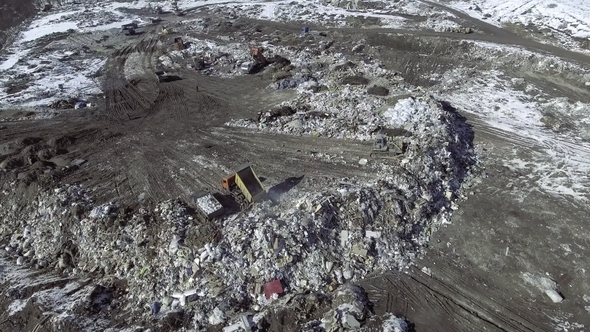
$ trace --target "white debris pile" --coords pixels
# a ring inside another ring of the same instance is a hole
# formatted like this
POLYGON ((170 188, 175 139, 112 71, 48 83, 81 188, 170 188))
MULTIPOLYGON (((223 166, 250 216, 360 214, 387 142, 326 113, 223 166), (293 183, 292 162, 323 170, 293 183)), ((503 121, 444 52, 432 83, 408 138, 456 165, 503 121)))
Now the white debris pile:
POLYGON ((300 111, 290 116, 271 117, 271 112, 263 113, 259 122, 248 120, 234 120, 227 123, 231 125, 260 129, 268 132, 287 133, 297 135, 308 135, 341 138, 370 139, 371 133, 378 125, 381 120, 375 113, 376 108, 384 105, 385 101, 375 98, 368 98, 364 88, 352 87, 345 87, 338 91, 329 91, 313 94, 309 94, 295 101, 283 103, 286 105, 293 105, 300 111))
POLYGON ((448 13, 439 13, 433 14, 428 16, 428 17, 422 24, 423 27, 439 32, 452 32, 457 30, 460 26, 455 20, 455 16, 448 13))
POLYGON ((545 125, 554 131, 559 132, 567 131, 573 129, 580 133, 581 137, 587 140, 590 140, 590 117, 587 116, 590 114, 590 105, 579 102, 572 103, 566 98, 556 98, 540 105, 543 116, 541 120, 545 125))
POLYGON ((222 221, 223 238, 208 251, 216 255, 207 254, 199 262, 208 275, 214 275, 215 279, 224 280, 238 303, 252 302, 265 307, 269 300, 260 294, 260 285, 275 279, 283 280, 291 291, 322 290, 331 285, 357 280, 378 269, 400 269, 408 266, 428 241, 430 230, 448 221, 451 210, 457 207, 452 202, 475 159, 471 149, 469 132, 453 112, 445 109, 429 98, 403 101, 413 115, 406 123, 397 123, 413 135, 406 138, 408 146, 405 158, 402 162, 403 168, 394 168, 379 181, 359 184, 352 181, 335 185, 318 184, 317 188, 326 188, 313 193, 295 193, 278 205, 258 204, 246 215, 238 215, 222 221))
POLYGON ((406 84, 401 76, 387 70, 377 62, 365 63, 342 62, 339 55, 325 55, 314 60, 308 59, 305 54, 292 54, 287 51, 281 54, 289 55, 293 64, 297 64, 296 68, 292 70, 292 76, 272 84, 271 88, 297 88, 298 96, 293 100, 282 103, 279 108, 288 107, 296 111, 292 114, 278 114, 273 110, 261 113, 259 118, 255 120, 239 119, 229 121, 226 125, 251 128, 269 132, 339 138, 349 138, 361 140, 368 140, 372 138, 372 134, 383 122, 383 118, 379 113, 387 106, 387 101, 383 96, 379 96, 368 93, 367 84, 374 82, 392 87, 394 93, 401 94, 408 93, 411 88, 406 84), (321 67, 334 62, 338 63, 332 66, 331 70, 317 70, 321 67), (285 81, 289 81, 286 87, 280 85, 285 81), (361 84, 346 84, 360 82, 361 84))
POLYGON ((187 273, 193 264, 194 254, 193 250, 184 246, 184 239, 188 236, 189 223, 192 218, 188 213, 185 205, 178 201, 168 201, 160 203, 154 210, 153 214, 142 208, 138 214, 132 216, 127 220, 116 219, 104 214, 95 218, 85 218, 80 223, 81 232, 77 234, 80 268, 85 271, 94 271, 98 270, 127 280, 130 288, 135 295, 134 300, 139 301, 143 304, 154 297, 159 297, 174 291, 177 286, 188 280, 191 273, 187 273))
POLYGON ((219 202, 213 195, 209 194, 203 196, 196 199, 196 204, 202 211, 208 215, 214 214, 218 211, 223 208, 221 204, 219 202))
POLYGON ((64 52, 51 52, 29 56, 20 61, 3 75, 0 79, 0 83, 4 86, 5 92, 0 92, 0 96, 6 93, 5 102, 11 104, 23 104, 27 106, 35 106, 48 105, 52 102, 59 99, 75 98, 83 100, 89 96, 101 93, 100 84, 92 78, 103 69, 106 63, 106 59, 83 59, 83 50, 64 52))
MULTIPOLYGON (((401 166, 393 164, 375 181, 348 179, 339 183, 326 179, 304 184, 304 190, 287 192, 275 206, 269 201, 257 204, 247 212, 208 225, 202 220, 191 224, 192 217, 184 204, 178 201, 162 202, 152 212, 141 208, 136 215, 128 215, 111 203, 92 207, 90 196, 76 186, 58 190, 55 200, 48 200, 49 194, 43 194, 39 205, 28 214, 17 214, 22 219, 6 218, 3 234, 12 235, 14 243, 21 243, 32 237, 31 256, 70 272, 94 272, 127 280, 132 312, 147 315, 146 304, 161 301, 163 313, 179 306, 198 308, 198 312, 223 312, 222 317, 230 317, 243 309, 264 310, 281 292, 302 293, 310 290, 322 292, 349 281, 356 281, 374 271, 406 268, 422 252, 432 230, 448 220, 461 182, 474 162, 473 151, 469 149, 469 136, 456 114, 428 98, 402 101, 414 114, 398 124, 411 134, 404 138, 408 146, 401 166), (267 292, 266 285, 273 280, 275 289, 267 292)), ((34 261, 24 256, 25 243, 8 248, 24 265, 34 261)), ((349 311, 344 323, 355 325, 359 318, 349 311)), ((209 324, 210 317, 195 315, 195 321, 204 326, 209 324)))
POLYGON ((383 321, 383 332, 408 332, 409 330, 408 324, 405 319, 396 316, 392 314, 388 314, 384 320, 383 321))
POLYGON ((361 322, 364 322, 370 313, 368 306, 369 302, 366 294, 364 290, 357 286, 344 286, 337 290, 337 291, 332 302, 333 309, 327 312, 322 319, 322 326, 326 332, 333 332, 345 330, 356 330, 361 328, 361 322))
MULTIPOLYGON (((209 11, 213 14, 231 18, 244 17, 260 19, 261 18, 281 22, 291 22, 295 21, 312 22, 325 27, 346 26, 347 18, 359 16, 359 13, 349 12, 333 7, 321 4, 316 1, 308 1, 305 3, 281 2, 258 3, 256 4, 246 4, 232 3, 221 5, 209 11)), ((382 18, 389 21, 398 22, 404 20, 383 16, 382 18)))
POLYGON ((115 11, 109 10, 97 10, 97 8, 91 9, 87 8, 84 10, 80 11, 70 14, 61 16, 61 21, 72 21, 77 22, 77 26, 80 28, 88 28, 107 25, 112 24, 112 28, 117 28, 123 23, 119 23, 127 18, 127 17, 121 13, 115 11))
POLYGON ((93 205, 89 194, 82 188, 78 186, 68 186, 49 192, 41 193, 37 200, 37 204, 26 211, 21 211, 18 215, 10 214, 8 207, 0 206, 0 210, 5 211, 6 215, 2 216, 3 222, 1 230, 2 236, 10 235, 10 241, 5 250, 23 264, 28 263, 41 268, 46 267, 52 263, 57 263, 59 267, 64 267, 72 259, 71 244, 74 231, 66 220, 79 217, 93 205))
POLYGON ((160 62, 167 68, 174 68, 179 66, 179 63, 186 62, 196 69, 201 70, 204 74, 228 77, 244 74, 240 69, 240 64, 247 62, 252 60, 249 47, 243 43, 235 43, 219 44, 210 40, 193 38, 185 36, 182 41, 190 46, 182 50, 174 50, 159 58, 160 62))

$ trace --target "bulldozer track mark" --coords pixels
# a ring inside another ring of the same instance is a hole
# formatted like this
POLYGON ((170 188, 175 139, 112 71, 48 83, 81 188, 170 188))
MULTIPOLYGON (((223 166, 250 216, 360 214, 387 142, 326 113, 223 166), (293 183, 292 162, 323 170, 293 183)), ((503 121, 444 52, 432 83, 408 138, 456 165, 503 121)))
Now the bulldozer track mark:
MULTIPOLYGON (((410 269, 409 273, 388 273, 362 282, 370 282, 372 286, 367 288, 370 300, 375 303, 384 304, 379 306, 383 311, 401 315, 418 322, 425 316, 429 317, 426 322, 431 320, 436 322, 435 329, 440 330, 469 331, 480 330, 531 332, 533 331, 549 331, 541 323, 545 317, 535 317, 527 311, 515 312, 512 308, 517 307, 512 300, 498 300, 487 297, 472 287, 474 280, 466 280, 448 267, 437 264, 432 270, 432 277, 428 276, 415 267, 410 269)), ((526 308, 526 305, 520 307, 526 308)))
POLYGON ((539 322, 541 317, 534 317, 522 312, 516 314, 509 306, 494 299, 483 295, 469 286, 473 281, 464 279, 464 277, 448 266, 444 265, 439 265, 433 272, 434 277, 424 281, 426 275, 415 269, 412 274, 412 278, 429 289, 433 292, 442 296, 473 315, 503 331, 550 331, 543 327, 539 322))

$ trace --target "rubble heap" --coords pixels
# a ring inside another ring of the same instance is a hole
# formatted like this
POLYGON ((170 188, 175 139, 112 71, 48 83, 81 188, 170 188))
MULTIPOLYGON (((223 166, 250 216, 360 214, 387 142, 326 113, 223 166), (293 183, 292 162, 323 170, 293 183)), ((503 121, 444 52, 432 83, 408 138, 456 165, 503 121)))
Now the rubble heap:
MULTIPOLYGON (((179 308, 193 309, 195 327, 228 323, 243 311, 256 311, 263 317, 282 294, 322 293, 380 270, 404 269, 425 249, 432 231, 449 220, 464 181, 470 177, 475 160, 471 130, 452 108, 428 96, 403 97, 414 90, 401 76, 386 70, 377 62, 350 63, 342 54, 325 51, 318 54, 265 44, 265 56, 281 60, 269 65, 261 75, 272 75, 273 81, 267 89, 297 89, 297 97, 251 120, 232 120, 227 124, 284 134, 371 140, 377 131, 394 130, 404 147, 403 157, 391 163, 375 160, 363 162, 373 179, 310 179, 280 197, 279 201, 265 201, 242 213, 212 221, 201 218, 183 201, 165 201, 151 208, 140 201, 140 208, 135 211, 109 203, 95 205, 90 191, 76 185, 39 193, 35 205, 28 205, 21 210, 0 205, 1 235, 11 238, 6 250, 18 264, 58 269, 67 274, 92 274, 127 281, 127 310, 136 315, 165 315, 179 308)), ((252 60, 244 44, 234 43, 221 47, 209 41, 183 38, 189 45, 185 49, 170 52, 160 58, 161 64, 168 69, 179 65, 183 59, 207 74, 223 76, 244 75, 241 64, 252 60)), ((327 330, 356 327, 367 315, 366 310, 342 302, 322 323, 327 330)), ((350 289, 346 294, 358 298, 359 292, 350 289)))
POLYGON ((102 275, 124 279, 128 281, 130 310, 148 315, 147 304, 158 302, 158 311, 166 312, 181 306, 198 308, 194 321, 200 325, 221 323, 242 309, 265 310, 277 296, 263 293, 265 283, 275 280, 280 283, 281 292, 300 293, 312 290, 322 292, 349 281, 355 281, 376 270, 403 269, 423 250, 433 229, 446 222, 455 206, 453 202, 474 158, 470 145, 468 129, 457 115, 428 97, 403 100, 395 107, 387 110, 380 119, 381 124, 401 127, 409 133, 404 139, 408 146, 401 164, 384 165, 382 174, 369 182, 356 179, 315 180, 282 196, 278 205, 267 201, 256 205, 247 212, 213 222, 199 220, 182 201, 164 201, 151 210, 143 208, 133 214, 110 203, 94 206, 90 194, 80 187, 72 186, 41 194, 36 205, 27 213, 11 214, 6 207, 2 234, 12 236, 7 250, 21 264, 35 264, 41 267, 52 266, 70 273, 97 272, 102 275), (205 311, 216 317, 204 316, 205 311))

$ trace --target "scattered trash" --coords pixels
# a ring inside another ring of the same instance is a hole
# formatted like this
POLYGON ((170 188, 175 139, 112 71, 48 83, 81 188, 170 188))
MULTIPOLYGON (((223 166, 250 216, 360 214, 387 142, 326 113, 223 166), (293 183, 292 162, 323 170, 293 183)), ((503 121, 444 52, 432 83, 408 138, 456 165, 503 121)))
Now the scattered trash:
POLYGON ((372 238, 376 239, 381 237, 381 232, 375 231, 366 231, 365 234, 367 238, 372 238))
POLYGON ((210 325, 218 325, 224 323, 227 318, 226 317, 224 313, 220 309, 216 307, 213 311, 209 316, 208 321, 210 325))
POLYGON ((178 300, 180 305, 184 307, 185 306, 190 302, 194 301, 197 297, 198 291, 196 289, 190 290, 180 293, 174 293, 171 298, 174 298, 178 300))
POLYGON ((107 203, 93 208, 89 215, 90 218, 102 218, 107 217, 116 216, 118 210, 117 206, 112 203, 107 203))
POLYGON ((206 193, 197 193, 192 197, 195 197, 195 203, 198 209, 204 214, 206 218, 211 219, 222 215, 224 211, 223 207, 219 201, 210 193, 206 193))
POLYGON ((158 302, 153 302, 151 305, 151 311, 154 315, 159 313, 160 312, 161 304, 158 302))
POLYGON ((252 325, 250 321, 250 316, 245 315, 241 315, 239 321, 236 323, 229 326, 223 328, 223 332, 232 332, 241 331, 248 332, 252 330, 252 325))
POLYGON ((322 321, 325 327, 325 331, 330 332, 339 331, 343 329, 358 329, 362 327, 361 322, 365 320, 369 312, 368 305, 369 302, 363 289, 357 286, 342 286, 337 292, 332 303, 334 309, 330 310, 323 316, 322 321))

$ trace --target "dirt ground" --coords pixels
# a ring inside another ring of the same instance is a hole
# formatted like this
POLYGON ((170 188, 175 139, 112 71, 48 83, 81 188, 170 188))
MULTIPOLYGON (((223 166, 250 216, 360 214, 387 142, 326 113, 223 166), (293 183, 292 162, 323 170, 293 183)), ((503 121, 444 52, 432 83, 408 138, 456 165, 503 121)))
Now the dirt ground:
MULTIPOLYGON (((21 180, 17 194, 20 206, 28 204, 39 187, 50 188, 62 183, 78 183, 94 188, 98 203, 114 201, 136 208, 138 196, 145 194, 152 203, 179 197, 187 200, 192 192, 202 188, 217 188, 226 171, 249 160, 265 179, 265 186, 271 187, 290 177, 304 176, 310 180, 328 177, 367 176, 358 164, 358 159, 367 157, 371 145, 355 141, 263 134, 244 129, 225 127, 223 123, 232 118, 255 118, 258 112, 289 98, 289 93, 269 95, 264 89, 271 81, 263 75, 227 79, 202 75, 190 70, 179 70, 180 80, 160 84, 154 74, 158 40, 169 44, 174 36, 154 36, 148 32, 128 40, 128 46, 111 53, 104 87, 105 95, 98 110, 80 110, 63 112, 48 120, 28 120, 26 113, 0 112, 0 152, 2 156, 29 157, 29 165, 15 164, 14 171, 2 174, 1 183, 21 180), (141 69, 138 80, 128 83, 121 74, 126 61, 138 61, 141 69), (312 158, 318 152, 342 155, 347 163, 337 165, 312 158), (79 166, 61 169, 79 159, 86 161, 79 166), (40 154, 52 162, 40 162, 40 154)), ((590 293, 590 283, 585 270, 590 264, 587 241, 590 235, 585 223, 590 212, 588 206, 540 192, 526 174, 508 171, 502 162, 509 156, 517 155, 526 161, 535 146, 492 129, 477 118, 468 118, 476 133, 475 142, 486 148, 483 160, 487 175, 454 215, 453 224, 434 233, 428 255, 407 273, 392 273, 371 277, 359 283, 367 290, 377 315, 389 312, 406 317, 417 331, 552 331, 557 321, 570 321, 590 326, 590 319, 582 296, 590 293), (522 273, 548 274, 555 278, 566 301, 556 305, 539 290, 523 282, 522 273), (430 277, 419 270, 427 266, 432 272, 430 277)), ((452 45, 457 35, 419 32, 397 38, 383 35, 394 31, 332 31, 331 37, 342 50, 349 50, 359 34, 384 50, 383 60, 417 85, 423 71, 440 69, 462 60, 452 56, 417 57, 422 52, 414 42, 435 40, 452 45), (421 68, 398 65, 408 58, 420 59, 421 68)), ((523 45, 587 64, 590 60, 586 56, 530 41, 481 22, 475 22, 485 33, 460 37, 523 45)), ((33 305, 15 318, 0 317, 0 331, 44 331, 41 311, 33 305)), ((240 26, 215 32, 224 35, 248 30, 255 26, 264 32, 277 30, 284 34, 284 44, 291 42, 287 36, 299 27, 244 19, 240 26)), ((287 312, 271 324, 270 330, 279 331, 295 330, 293 317, 287 312)), ((590 93, 561 86, 559 96, 566 95, 578 100, 590 100, 590 93)), ((50 281, 38 287, 51 287, 57 281, 50 281)), ((556 83, 545 77, 547 85, 556 83)))
POLYGON ((374 300, 376 313, 390 311, 407 317, 415 324, 415 331, 556 331, 555 322, 571 321, 588 326, 590 322, 583 295, 590 292, 585 266, 589 263, 586 256, 588 232, 585 226, 588 207, 578 203, 539 192, 528 178, 529 174, 512 172, 501 162, 513 154, 530 161, 531 146, 525 142, 514 142, 505 138, 507 133, 490 130, 475 117, 470 122, 474 125, 477 142, 487 147, 484 163, 488 176, 460 206, 460 212, 453 215, 453 224, 440 230, 433 236, 428 255, 406 274, 390 274, 367 280, 363 284, 374 300), (566 300, 556 305, 540 290, 522 281, 523 272, 551 276, 557 283, 560 291, 566 300), (431 269, 431 277, 420 271, 423 266, 431 269))

